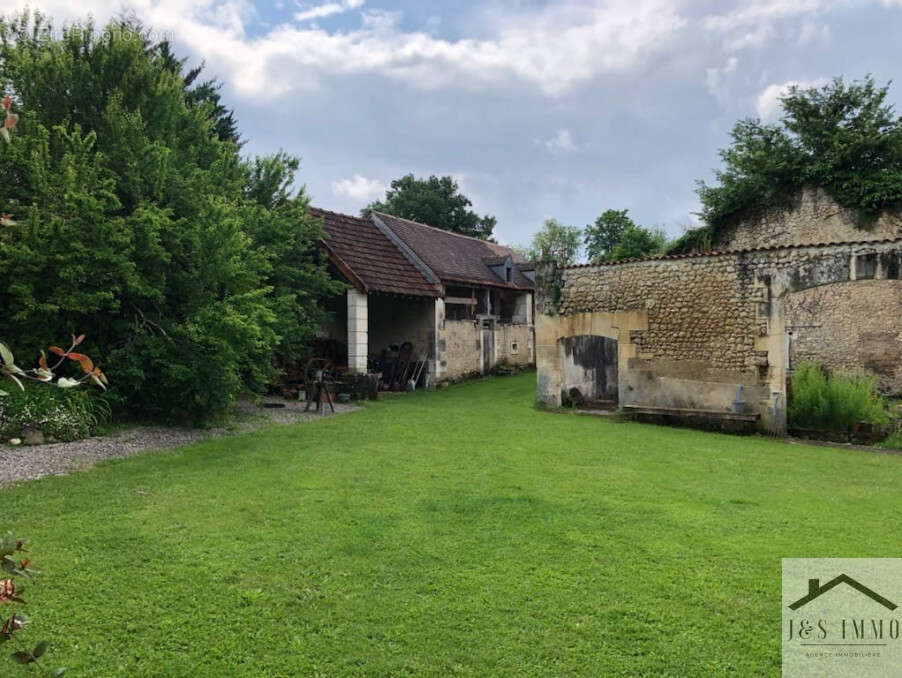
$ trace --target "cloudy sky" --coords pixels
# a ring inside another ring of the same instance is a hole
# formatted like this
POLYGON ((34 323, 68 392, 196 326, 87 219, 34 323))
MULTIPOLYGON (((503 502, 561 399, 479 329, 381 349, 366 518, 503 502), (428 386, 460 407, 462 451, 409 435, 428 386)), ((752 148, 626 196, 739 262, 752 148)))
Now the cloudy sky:
MULTIPOLYGON (((892 79, 902 51, 902 0, 625 0, 454 2, 383 0, 278 0, 268 3, 239 0, 137 0, 119 5, 100 1, 31 0, 59 23, 90 14, 102 21, 125 7, 173 41, 179 52, 194 61, 206 61, 208 73, 223 80, 226 103, 236 110, 248 154, 264 154, 283 149, 302 157, 301 179, 317 206, 351 213, 383 194, 388 181, 405 173, 454 175, 479 212, 498 216, 497 236, 507 243, 525 243, 548 216, 582 227, 606 208, 628 208, 639 223, 664 226, 672 235, 680 234, 698 208, 694 180, 710 178, 734 120, 748 116, 773 118, 779 114, 778 95, 788 83, 819 83, 839 74, 854 79, 871 72, 881 83, 892 79)), ((893 93, 894 102, 902 99, 902 82, 893 93)))

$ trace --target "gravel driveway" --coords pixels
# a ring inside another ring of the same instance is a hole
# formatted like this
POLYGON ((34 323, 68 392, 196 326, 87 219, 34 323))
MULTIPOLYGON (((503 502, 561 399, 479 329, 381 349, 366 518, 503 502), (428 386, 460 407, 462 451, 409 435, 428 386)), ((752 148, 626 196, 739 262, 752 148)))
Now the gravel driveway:
MULTIPOLYGON (((264 402, 286 405, 279 408, 259 407, 249 400, 241 400, 236 407, 235 423, 228 428, 199 429, 158 426, 138 426, 105 436, 95 437, 68 443, 57 443, 32 446, 11 446, 0 443, 0 488, 22 481, 49 475, 62 475, 74 470, 88 469, 102 460, 128 457, 151 451, 158 451, 216 437, 256 430, 272 424, 293 424, 323 417, 315 412, 303 412, 304 402, 286 401, 279 398, 266 398, 264 402)), ((336 414, 357 410, 356 406, 335 403, 336 414)))

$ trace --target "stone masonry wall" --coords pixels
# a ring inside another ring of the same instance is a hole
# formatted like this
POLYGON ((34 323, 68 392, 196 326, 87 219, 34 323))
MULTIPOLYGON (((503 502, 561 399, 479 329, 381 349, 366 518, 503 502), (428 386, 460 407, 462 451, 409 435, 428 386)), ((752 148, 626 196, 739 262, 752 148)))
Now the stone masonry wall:
POLYGON ((480 370, 481 360, 479 328, 470 320, 445 320, 439 344, 442 367, 441 378, 453 378, 480 370))
MULTIPOLYGON (((471 320, 445 320, 443 329, 440 333, 440 356, 442 372, 440 378, 453 378, 481 371, 482 365, 481 336, 482 329, 471 320)), ((496 324, 495 334, 494 360, 496 364, 504 360, 512 364, 526 365, 534 363, 533 344, 533 329, 531 325, 523 324, 496 324), (516 353, 512 348, 516 343, 516 353)))
POLYGON ((848 282, 812 288, 789 294, 784 304, 788 327, 792 334, 790 340, 790 365, 795 368, 804 361, 815 362, 833 370, 851 370, 863 368, 878 376, 882 392, 902 395, 902 281, 886 279, 848 282))
POLYGON ((838 242, 851 242, 876 239, 890 239, 902 236, 902 211, 884 211, 875 222, 866 228, 860 228, 858 211, 842 207, 822 188, 807 186, 798 195, 791 205, 749 212, 720 232, 711 245, 714 250, 750 249, 759 247, 838 242))
POLYGON ((536 348, 540 401, 551 405, 560 404, 560 393, 568 387, 562 380, 561 339, 569 336, 596 335, 618 338, 620 358, 619 383, 621 405, 689 408, 730 411, 732 399, 745 389, 748 413, 759 412, 767 430, 785 431, 785 394, 790 358, 806 354, 829 366, 860 366, 881 374, 881 384, 893 391, 899 380, 898 356, 902 355, 902 322, 899 317, 902 294, 902 239, 878 243, 802 246, 569 268, 558 272, 542 272, 538 307, 536 348), (814 307, 815 322, 803 315, 814 307))
MULTIPOLYGON (((802 247, 669 259, 655 259, 620 264, 571 268, 564 271, 559 310, 562 315, 591 311, 620 311, 643 310, 648 312, 648 330, 637 334, 632 341, 638 346, 640 357, 676 360, 703 360, 720 369, 742 369, 758 365, 755 340, 762 332, 759 303, 763 295, 775 293, 763 288, 763 281, 770 280, 784 288, 779 292, 793 292, 825 284, 886 277, 899 279, 897 258, 902 243, 802 247), (867 270, 869 261, 873 263, 873 270, 867 270)), ((865 296, 885 310, 884 316, 898 315, 900 309, 891 284, 883 287, 861 287, 856 296, 865 296)), ((833 309, 825 308, 823 314, 854 314, 854 302, 833 309)))
POLYGON ((703 360, 720 369, 745 369, 754 353, 755 307, 748 301, 753 283, 751 268, 732 255, 669 260, 660 260, 570 269, 564 271, 560 312, 564 315, 589 311, 646 311, 648 315, 648 330, 634 337, 640 357, 676 360, 703 360))
POLYGON ((513 365, 525 366, 534 363, 533 346, 533 329, 531 325, 519 323, 517 324, 500 324, 496 326, 495 338, 496 342, 496 362, 504 360, 513 365))

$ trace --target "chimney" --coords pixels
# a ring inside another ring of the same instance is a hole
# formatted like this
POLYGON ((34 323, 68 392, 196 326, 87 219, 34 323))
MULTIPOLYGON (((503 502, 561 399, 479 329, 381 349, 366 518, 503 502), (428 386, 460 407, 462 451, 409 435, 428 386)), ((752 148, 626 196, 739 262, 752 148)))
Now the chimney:
POLYGON ((813 595, 819 592, 820 588, 819 583, 819 579, 808 579, 809 589, 809 595, 813 595))

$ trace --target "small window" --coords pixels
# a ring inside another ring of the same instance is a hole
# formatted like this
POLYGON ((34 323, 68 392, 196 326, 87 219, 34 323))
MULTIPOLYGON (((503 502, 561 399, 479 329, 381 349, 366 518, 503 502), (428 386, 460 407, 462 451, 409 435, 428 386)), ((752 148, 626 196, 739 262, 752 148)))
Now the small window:
POLYGON ((519 353, 519 343, 517 342, 511 342, 510 349, 511 347, 511 354, 515 355, 519 353))
POLYGON ((512 270, 511 266, 507 265, 505 269, 506 278, 506 282, 510 283, 512 279, 512 270))

